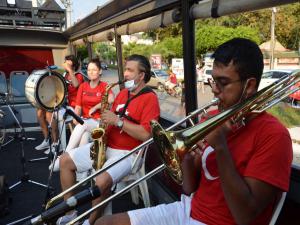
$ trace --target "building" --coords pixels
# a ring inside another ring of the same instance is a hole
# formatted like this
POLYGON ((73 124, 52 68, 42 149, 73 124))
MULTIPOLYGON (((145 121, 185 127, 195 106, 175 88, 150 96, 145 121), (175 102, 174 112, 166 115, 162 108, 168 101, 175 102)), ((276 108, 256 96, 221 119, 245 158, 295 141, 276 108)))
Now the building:
MULTIPOLYGON (((286 49, 281 43, 276 40, 275 42, 274 55, 274 69, 300 69, 300 56, 299 52, 286 49)), ((264 63, 265 67, 263 68, 268 71, 271 67, 270 68, 271 54, 271 41, 268 41, 261 44, 260 47, 264 55, 264 63)))

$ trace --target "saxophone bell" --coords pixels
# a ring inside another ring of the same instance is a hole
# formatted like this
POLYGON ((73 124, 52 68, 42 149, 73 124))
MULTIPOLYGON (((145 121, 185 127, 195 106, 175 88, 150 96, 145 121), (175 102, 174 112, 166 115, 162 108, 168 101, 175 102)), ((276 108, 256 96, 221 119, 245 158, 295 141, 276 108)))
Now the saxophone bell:
POLYGON ((105 133, 105 130, 102 128, 101 127, 93 129, 91 133, 91 137, 94 139, 98 139, 102 138, 105 133))

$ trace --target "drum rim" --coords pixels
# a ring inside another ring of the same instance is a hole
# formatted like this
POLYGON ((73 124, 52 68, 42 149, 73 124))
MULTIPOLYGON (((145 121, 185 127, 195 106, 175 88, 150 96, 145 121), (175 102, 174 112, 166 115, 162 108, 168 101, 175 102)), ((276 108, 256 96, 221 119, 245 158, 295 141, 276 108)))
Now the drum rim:
MULTIPOLYGON (((64 90, 65 90, 63 94, 63 99, 55 108, 46 106, 43 104, 39 96, 38 97, 38 92, 35 90, 34 96, 37 104, 38 104, 39 107, 44 109, 47 111, 51 112, 55 110, 57 108, 59 108, 65 103, 66 99, 67 86, 64 78, 59 72, 55 71, 53 71, 45 70, 45 73, 41 75, 37 82, 35 86, 35 88, 36 90, 38 86, 39 87, 40 82, 42 81, 44 77, 48 76, 55 76, 59 78, 62 81, 64 90), (51 72, 51 75, 50 74, 51 72)), ((35 73, 31 74, 29 75, 35 75, 33 74, 35 73)), ((40 70, 35 71, 36 72, 40 70)))

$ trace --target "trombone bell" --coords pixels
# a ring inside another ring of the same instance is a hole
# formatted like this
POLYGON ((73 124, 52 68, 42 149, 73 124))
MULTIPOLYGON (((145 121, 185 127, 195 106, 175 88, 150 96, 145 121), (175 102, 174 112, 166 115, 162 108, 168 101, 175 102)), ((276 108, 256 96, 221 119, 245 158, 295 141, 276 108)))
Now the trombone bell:
POLYGON ((160 125, 157 121, 153 120, 151 123, 153 138, 154 142, 158 148, 160 152, 160 156, 164 162, 166 168, 171 176, 178 184, 182 184, 183 179, 182 178, 182 172, 180 166, 181 160, 182 160, 185 153, 184 153, 186 149, 183 142, 179 140, 179 139, 175 137, 175 132, 173 131, 165 131, 160 125))

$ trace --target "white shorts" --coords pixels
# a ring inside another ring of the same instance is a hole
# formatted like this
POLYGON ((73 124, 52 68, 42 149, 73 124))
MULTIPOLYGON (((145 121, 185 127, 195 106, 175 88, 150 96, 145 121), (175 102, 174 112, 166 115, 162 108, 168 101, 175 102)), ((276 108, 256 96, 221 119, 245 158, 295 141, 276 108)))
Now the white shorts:
MULTIPOLYGON (((73 161, 77 169, 77 172, 83 172, 94 169, 92 167, 92 165, 93 161, 91 160, 90 155, 90 147, 92 143, 88 143, 90 144, 87 144, 71 150, 68 153, 73 161)), ((113 184, 116 184, 126 176, 130 174, 132 169, 132 165, 134 161, 136 155, 134 154, 133 154, 118 163, 107 170, 113 181, 113 184)), ((114 162, 123 156, 129 153, 129 151, 127 150, 120 150, 107 147, 106 152, 106 161, 103 166, 103 168, 110 164, 114 162)))
POLYGON ((167 204, 161 204, 157 206, 148 208, 139 209, 127 212, 130 219, 131 225, 189 225, 205 225, 205 224, 195 220, 190 217, 191 205, 191 197, 185 195, 181 195, 181 200, 173 203, 167 204))

